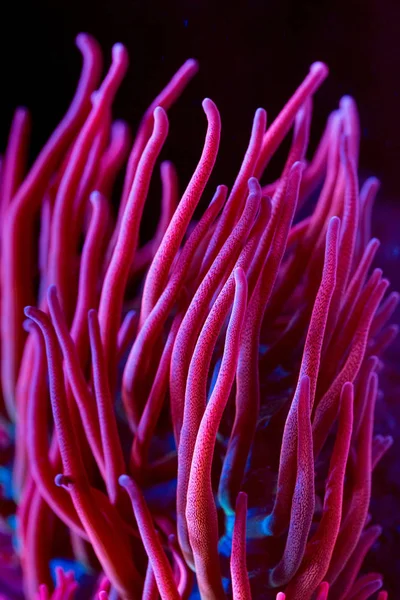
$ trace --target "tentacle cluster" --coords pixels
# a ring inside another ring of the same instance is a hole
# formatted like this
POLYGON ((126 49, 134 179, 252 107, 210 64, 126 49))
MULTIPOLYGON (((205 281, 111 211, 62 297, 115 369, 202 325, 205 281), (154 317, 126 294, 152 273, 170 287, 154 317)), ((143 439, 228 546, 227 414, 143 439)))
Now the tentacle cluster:
MULTIPOLYGON (((118 44, 113 49, 112 64, 101 82, 102 54, 93 38, 82 34, 76 41, 83 55, 83 73, 70 109, 29 170, 26 166, 29 122, 27 111, 17 110, 11 129, 1 176, 1 374, 3 409, 1 432, 3 464, 12 466, 12 485, 5 487, 1 504, 3 537, 10 532, 12 511, 17 511, 16 531, 25 598, 40 600, 71 600, 78 588, 73 573, 63 574, 66 561, 79 573, 91 573, 92 589, 81 597, 178 600, 200 595, 203 599, 367 600, 383 585, 380 574, 362 572, 363 559, 381 531, 368 517, 372 471, 391 444, 391 438, 373 434, 382 353, 398 331, 387 324, 399 300, 378 268, 369 273, 379 242, 370 238, 371 208, 379 183, 372 177, 358 190, 359 123, 354 101, 346 96, 331 116, 313 157, 307 158, 313 95, 328 74, 326 66, 317 62, 275 120, 267 126, 265 110, 256 110, 247 151, 231 191, 221 184, 213 196, 207 185, 219 151, 221 124, 217 106, 208 98, 203 103, 207 124, 204 147, 191 180, 180 198, 176 168, 168 161, 161 164, 162 195, 160 217, 152 239, 141 242, 141 219, 168 130, 167 111, 198 69, 195 60, 187 61, 147 110, 132 146, 126 124, 112 121, 112 103, 129 62, 125 48, 118 44), (279 180, 261 184, 268 176, 267 163, 293 128, 292 143, 279 180), (116 218, 111 204, 115 179, 125 166, 125 180, 116 218)), ((19 598, 12 581, 8 581, 10 598, 19 598)))

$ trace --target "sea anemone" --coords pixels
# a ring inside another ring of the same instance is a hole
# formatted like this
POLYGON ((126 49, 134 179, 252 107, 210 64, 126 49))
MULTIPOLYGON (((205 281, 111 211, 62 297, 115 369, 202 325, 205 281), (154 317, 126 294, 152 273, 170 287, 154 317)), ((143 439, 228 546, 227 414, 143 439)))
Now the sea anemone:
POLYGON ((217 158, 221 128, 219 110, 209 98, 202 105, 208 122, 203 152, 182 196, 172 162, 160 163, 162 190, 159 215, 149 236, 141 224, 147 196, 168 131, 167 111, 197 71, 197 61, 187 60, 146 111, 132 145, 126 123, 112 120, 112 104, 128 65, 127 51, 120 43, 113 47, 111 65, 103 80, 101 50, 90 36, 81 34, 76 40, 83 57, 82 77, 69 110, 28 171, 26 165, 30 117, 24 108, 16 111, 1 169, 1 384, 3 404, 1 427, 1 597, 10 600, 65 600, 73 598, 120 599, 212 599, 363 600, 372 597, 383 585, 381 574, 364 572, 363 559, 381 532, 368 514, 373 470, 392 442, 390 436, 374 435, 374 412, 383 352, 397 334, 397 327, 388 323, 399 300, 378 268, 369 272, 380 243, 370 235, 371 209, 380 183, 371 177, 358 189, 359 122, 354 100, 345 96, 330 117, 311 160, 306 159, 314 94, 329 72, 323 63, 316 64, 269 127, 264 109, 256 110, 247 151, 231 190, 221 184, 212 196, 207 185, 217 158), (279 179, 263 185, 268 163, 292 128, 292 142, 279 179), (120 202, 114 200, 121 171, 124 175, 120 202))

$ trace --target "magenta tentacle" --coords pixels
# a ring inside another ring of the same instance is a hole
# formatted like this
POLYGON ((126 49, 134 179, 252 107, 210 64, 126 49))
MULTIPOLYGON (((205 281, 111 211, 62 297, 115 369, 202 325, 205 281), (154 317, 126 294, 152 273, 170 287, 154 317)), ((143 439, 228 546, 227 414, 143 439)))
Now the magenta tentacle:
POLYGON ((206 405, 206 384, 212 353, 224 322, 232 305, 234 286, 234 280, 231 276, 224 286, 213 306, 204 324, 194 349, 188 372, 182 426, 180 434, 178 449, 177 511, 177 526, 179 543, 186 561, 193 567, 194 561, 189 536, 186 514, 187 506, 187 498, 193 455, 195 449, 197 433, 201 423, 206 405))
POLYGON ((398 305, 400 300, 400 295, 396 292, 391 292, 386 299, 382 304, 378 310, 373 320, 371 327, 371 333, 370 331, 371 338, 375 337, 386 324, 392 316, 398 305))
POLYGON ((171 566, 165 554, 153 524, 152 519, 140 490, 132 478, 122 474, 119 479, 120 485, 125 488, 130 497, 135 515, 142 538, 144 544, 146 549, 162 600, 179 600, 179 594, 173 576, 171 566))
POLYGON ((170 362, 175 339, 183 318, 182 314, 178 313, 174 320, 167 338, 151 390, 143 411, 133 442, 131 454, 131 467, 134 472, 139 471, 147 467, 149 446, 157 424, 168 388, 170 362))
POLYGON ((168 537, 169 546, 174 557, 177 568, 179 572, 179 576, 176 577, 177 581, 178 592, 182 600, 188 600, 192 591, 194 575, 186 563, 183 557, 177 540, 175 534, 170 534, 168 537))
POLYGON ((372 526, 365 530, 360 537, 359 541, 353 553, 335 583, 331 588, 332 595, 337 597, 339 600, 343 600, 349 593, 355 581, 365 557, 369 549, 381 534, 382 530, 380 526, 372 526))
POLYGON ((23 108, 19 108, 15 112, 3 161, 1 173, 0 200, 0 211, 3 219, 8 208, 23 180, 25 172, 29 138, 30 134, 31 124, 30 116, 27 110, 23 108))
POLYGON ((90 202, 92 210, 88 229, 82 251, 80 265, 78 289, 75 311, 70 331, 71 337, 74 341, 79 359, 82 366, 87 358, 88 348, 87 315, 89 309, 98 306, 98 292, 96 284, 101 270, 101 265, 104 249, 104 238, 106 231, 108 220, 109 208, 107 202, 103 196, 97 192, 93 192, 90 197, 90 202))
POLYGON ((207 117, 208 125, 204 148, 199 163, 179 203, 178 208, 171 221, 151 265, 145 281, 142 300, 140 321, 142 325, 158 299, 163 288, 177 251, 213 169, 219 148, 221 126, 219 113, 214 103, 209 99, 204 99, 203 104, 203 109, 207 117))
POLYGON ((141 272, 147 268, 151 263, 157 251, 176 210, 178 199, 178 180, 176 170, 172 163, 166 161, 161 164, 162 195, 161 204, 161 216, 155 233, 152 239, 146 245, 139 249, 131 268, 131 275, 135 273, 141 272))
POLYGON ((104 351, 102 345, 97 314, 95 310, 91 309, 88 315, 89 332, 92 358, 93 380, 102 444, 106 482, 109 497, 112 504, 116 503, 118 495, 118 477, 125 469, 125 464, 117 428, 113 407, 113 401, 111 396, 107 374, 107 367, 105 361, 104 351))
MULTIPOLYGON (((226 334, 225 345, 221 365, 216 383, 209 399, 200 423, 193 451, 187 490, 186 517, 189 539, 192 550, 199 588, 202 596, 210 598, 224 598, 218 561, 218 536, 217 513, 213 497, 211 481, 211 470, 216 438, 221 419, 234 381, 239 351, 240 342, 247 302, 247 284, 245 272, 239 268, 234 271, 235 293, 231 314, 226 334)), ((186 445, 183 427, 180 447, 190 453, 191 448, 186 445)), ((210 326, 219 329, 220 322, 209 319, 210 326)), ((212 309, 210 315, 214 315, 212 309)), ((192 421, 192 426, 196 423, 192 421)))
POLYGON ((389 435, 390 436, 375 436, 373 440, 372 452, 371 467, 372 471, 373 471, 382 458, 391 447, 394 441, 393 437, 389 435))
POLYGON ((259 408, 259 376, 257 360, 262 320, 265 312, 265 308, 276 280, 287 242, 288 232, 294 216, 298 195, 302 171, 302 163, 295 163, 290 173, 285 200, 281 215, 277 216, 272 215, 268 227, 272 227, 276 218, 277 226, 274 235, 274 245, 269 253, 260 273, 257 284, 250 301, 246 317, 246 323, 238 363, 235 419, 221 475, 219 490, 219 499, 224 510, 227 514, 232 513, 235 500, 241 484, 250 447, 253 440, 259 408))
MULTIPOLYGON (((84 57, 81 79, 69 111, 26 174, 29 119, 25 108, 16 111, 0 172, 0 292, 3 415, 0 419, 0 585, 3 595, 30 600, 73 600, 84 596, 96 600, 204 599, 323 600, 388 600, 380 573, 368 572, 366 555, 382 531, 374 522, 377 504, 371 501, 372 480, 394 461, 380 462, 395 440, 385 426, 386 393, 395 380, 392 369, 385 368, 386 350, 400 330, 392 320, 400 299, 380 270, 377 239, 371 239, 371 213, 379 182, 371 176, 358 191, 361 129, 355 101, 346 95, 329 117, 316 150, 309 156, 308 145, 315 93, 327 74, 327 66, 314 62, 307 77, 266 130, 266 111, 256 110, 248 145, 234 181, 218 187, 210 203, 207 194, 220 146, 221 121, 217 106, 207 98, 203 103, 208 127, 200 160, 179 202, 181 164, 174 167, 163 149, 169 126, 166 112, 198 70, 196 60, 187 61, 148 108, 132 142, 126 123, 112 120, 114 100, 129 60, 121 43, 114 46, 112 64, 101 83, 101 51, 88 35, 76 39, 84 57), (292 141, 278 179, 272 180, 265 168, 292 128, 292 141), (151 198, 160 163, 162 200, 151 198), (374 403, 381 404, 376 435, 374 431, 374 403), (153 220, 148 239, 147 216, 148 210, 153 220)), ((384 522, 384 544, 374 545, 378 556, 390 542, 384 522)))
MULTIPOLYGON (((317 148, 315 151, 311 161, 306 166, 300 189, 299 198, 299 206, 301 206, 322 182, 327 170, 327 164, 331 146, 333 125, 337 115, 334 111, 329 117, 324 131, 321 137, 317 148)), ((279 179, 263 187, 263 193, 273 195, 279 184, 279 179)))
POLYGON ((151 175, 157 158, 165 141, 168 131, 168 119, 162 108, 158 107, 154 112, 154 129, 140 161, 127 203, 116 244, 104 279, 99 308, 99 318, 106 361, 109 365, 109 376, 112 391, 115 385, 115 366, 116 347, 119 321, 121 317, 123 297, 131 263, 137 249, 140 221, 150 182, 151 175))
POLYGON ((333 382, 331 386, 319 403, 316 409, 313 422, 314 448, 315 456, 317 456, 323 445, 332 423, 332 417, 336 414, 337 408, 336 401, 338 392, 342 387, 344 383, 348 381, 352 382, 357 375, 365 352, 366 341, 373 315, 388 286, 388 281, 382 280, 376 288, 366 304, 360 319, 359 325, 355 334, 354 340, 347 359, 342 369, 333 382))
POLYGON ((147 566, 145 579, 144 583, 142 596, 142 600, 158 600, 159 594, 157 584, 151 564, 150 560, 147 566))
POLYGON ((101 159, 94 188, 107 198, 110 198, 116 177, 121 168, 126 160, 130 145, 130 133, 128 125, 123 121, 116 121, 112 124, 111 131, 111 139, 101 159))
POLYGON ((118 235, 119 229, 130 191, 134 181, 139 162, 149 139, 153 128, 153 120, 154 110, 158 107, 162 107, 166 112, 178 98, 198 70, 198 63, 193 59, 188 59, 175 74, 162 91, 154 100, 147 110, 140 124, 128 161, 117 226, 116 231, 118 235))
MULTIPOLYGON (((300 372, 300 377, 306 375, 310 378, 310 397, 311 409, 314 404, 315 393, 321 353, 328 313, 333 292, 335 288, 337 263, 339 228, 340 221, 334 217, 330 223, 326 239, 325 262, 321 282, 314 305, 306 340, 300 372)), ((282 442, 277 492, 273 509, 267 520, 268 528, 272 531, 281 532, 287 525, 294 484, 294 463, 296 454, 297 426, 294 410, 291 406, 286 422, 282 442)))
MULTIPOLYGON (((146 363, 150 348, 160 334, 171 310, 174 305, 181 290, 190 267, 196 249, 217 215, 226 198, 226 188, 220 185, 208 208, 187 241, 178 259, 170 279, 154 308, 138 333, 125 366, 123 377, 123 385, 134 390, 137 381, 147 367, 146 363)), ((174 424, 179 416, 174 414, 175 408, 173 402, 171 408, 173 415, 174 424)))
POLYGON ((49 374, 49 386, 54 422, 56 430, 63 464, 63 475, 57 476, 56 481, 57 485, 65 486, 70 492, 75 508, 80 519, 103 567, 118 588, 123 598, 129 599, 137 597, 135 590, 140 581, 140 577, 129 555, 129 548, 128 539, 123 531, 112 531, 102 515, 100 508, 93 498, 91 490, 87 480, 84 466, 82 460, 70 422, 64 386, 60 351, 55 332, 48 317, 37 309, 30 307, 25 310, 26 315, 40 327, 45 340, 49 374), (117 559, 118 553, 126 549, 123 560, 117 559))
POLYGON ((376 356, 371 356, 364 360, 357 378, 357 381, 354 410, 354 418, 353 439, 356 440, 363 420, 365 410, 367 403, 370 386, 373 385, 372 378, 373 373, 377 371, 378 359, 376 356))
POLYGON ((246 524, 247 502, 247 496, 244 492, 240 492, 237 498, 235 512, 235 522, 232 543, 232 547, 230 567, 231 571, 233 600, 251 600, 251 593, 246 563, 246 524))
POLYGON ((341 232, 340 241, 340 260, 338 264, 337 280, 334 295, 332 299, 332 306, 328 320, 327 329, 327 340, 329 340, 336 323, 346 287, 350 276, 355 251, 356 237, 359 214, 359 209, 358 186, 355 159, 353 155, 354 151, 350 147, 351 142, 345 135, 342 139, 342 167, 345 173, 345 188, 344 203, 341 232))
POLYGON ((48 291, 48 303, 53 325, 57 334, 58 340, 63 352, 68 380, 74 394, 74 398, 79 408, 82 421, 85 427, 90 447, 95 457, 100 470, 104 473, 104 459, 103 450, 100 437, 100 430, 96 412, 96 405, 93 396, 88 387, 84 377, 74 343, 68 331, 67 325, 60 305, 58 299, 56 287, 51 286, 48 291))
POLYGON ((49 524, 48 516, 49 508, 43 499, 39 494, 35 494, 30 509, 30 516, 27 529, 26 550, 25 558, 26 569, 24 585, 27 597, 33 597, 41 582, 45 584, 51 584, 51 580, 48 566, 49 558, 46 552, 45 537, 52 537, 52 533, 49 529, 49 524))
POLYGON ((310 96, 316 91, 328 74, 327 66, 322 63, 316 62, 310 68, 310 73, 296 91, 275 120, 269 127, 264 135, 260 156, 255 171, 256 177, 261 177, 271 157, 288 132, 299 109, 310 96))
POLYGON ((70 290, 71 286, 71 254, 74 255, 76 240, 68 226, 73 226, 73 206, 75 195, 78 190, 79 180, 82 176, 91 146, 99 130, 104 124, 104 119, 108 120, 108 114, 116 92, 126 72, 128 65, 128 58, 126 50, 120 43, 113 47, 112 54, 112 63, 108 73, 99 89, 93 96, 93 107, 74 145, 64 174, 58 190, 53 213, 52 226, 53 235, 51 241, 49 260, 49 283, 57 286, 59 292, 61 304, 67 316, 72 312, 71 308, 73 300, 70 290))
POLYGON ((326 582, 322 582, 318 589, 316 600, 326 600, 328 599, 329 589, 329 584, 326 582))
POLYGON ((379 190, 380 184, 379 179, 372 177, 366 180, 360 191, 360 220, 359 243, 359 248, 364 249, 368 241, 371 237, 371 220, 373 203, 379 190))
POLYGON ((118 332, 117 344, 118 352, 118 357, 120 361, 128 350, 136 336, 138 324, 138 315, 135 309, 127 312, 123 320, 120 328, 118 332))
POLYGON ((176 440, 180 440, 180 431, 184 409, 186 380, 189 369, 190 356, 211 300, 226 272, 237 257, 247 238, 259 206, 261 190, 256 180, 252 179, 248 182, 250 192, 241 218, 226 241, 210 269, 199 286, 186 313, 177 336, 171 359, 171 368, 174 375, 170 379, 171 402, 176 420, 175 424, 176 440))
POLYGON ((377 377, 374 373, 373 378, 374 384, 369 391, 368 403, 359 434, 356 451, 356 468, 354 474, 354 480, 350 504, 347 513, 343 515, 343 519, 327 575, 327 579, 331 584, 335 581, 350 557, 357 544, 366 521, 371 490, 371 482, 372 438, 375 404, 377 392, 377 377))
POLYGON ((344 481, 351 439, 353 422, 353 386, 346 383, 342 390, 339 419, 339 425, 325 489, 323 513, 317 530, 308 543, 305 552, 300 568, 296 573, 286 589, 287 599, 306 600, 312 597, 314 591, 326 575, 336 542, 341 522, 344 481))
MULTIPOLYGON (((79 185, 74 198, 72 213, 72 217, 73 227, 72 231, 77 241, 85 225, 85 212, 87 208, 87 201, 91 192, 94 188, 95 181, 98 173, 100 160, 102 154, 105 148, 107 140, 109 136, 110 130, 109 118, 104 117, 104 121, 98 129, 91 147, 87 156, 85 167, 81 175, 79 185)), ((58 198, 56 197, 55 204, 58 198)))
POLYGON ((3 228, 2 247, 2 261, 1 278, 2 282, 1 323, 2 346, 8 350, 3 353, 1 377, 5 401, 10 417, 15 416, 15 390, 18 368, 20 363, 24 338, 21 328, 23 308, 32 298, 31 270, 28 258, 31 248, 32 230, 29 216, 35 213, 45 188, 52 173, 71 142, 89 109, 90 96, 98 83, 101 69, 101 53, 97 44, 89 35, 81 34, 77 38, 77 45, 82 53, 84 61, 81 78, 74 98, 66 115, 45 146, 18 191, 5 217, 7 225, 3 228))
POLYGON ((359 578, 354 585, 348 596, 349 600, 366 600, 369 598, 377 591, 381 588, 383 583, 381 575, 377 573, 370 573, 359 578))
POLYGON ((314 478, 314 460, 312 442, 310 388, 310 380, 307 376, 303 376, 300 382, 298 395, 296 399, 297 404, 295 408, 297 415, 297 465, 296 482, 293 494, 289 526, 285 549, 281 560, 272 570, 269 577, 270 586, 279 587, 287 584, 296 573, 300 565, 304 552, 313 517, 315 503, 314 478))
MULTIPOLYGON (((52 510, 74 531, 87 540, 87 535, 84 530, 69 497, 59 488, 54 485, 55 469, 48 456, 47 437, 47 421, 46 417, 47 411, 46 366, 45 351, 43 341, 39 336, 39 332, 34 329, 36 349, 35 356, 35 365, 33 375, 33 382, 28 411, 29 422, 28 431, 28 444, 32 465, 32 475, 40 494, 52 510)), ((37 327, 34 323, 32 327, 37 327)))
POLYGON ((356 103, 351 96, 343 96, 340 101, 339 106, 343 113, 344 129, 345 136, 348 136, 349 146, 349 152, 354 160, 356 168, 358 168, 360 139, 360 128, 359 117, 356 103))
POLYGON ((255 167, 261 147, 263 136, 265 131, 267 118, 266 113, 263 109, 258 109, 255 114, 249 144, 241 167, 231 191, 225 208, 219 220, 215 231, 202 262, 201 271, 205 274, 210 267, 224 241, 236 222, 243 208, 243 203, 245 199, 247 182, 254 174, 255 167))

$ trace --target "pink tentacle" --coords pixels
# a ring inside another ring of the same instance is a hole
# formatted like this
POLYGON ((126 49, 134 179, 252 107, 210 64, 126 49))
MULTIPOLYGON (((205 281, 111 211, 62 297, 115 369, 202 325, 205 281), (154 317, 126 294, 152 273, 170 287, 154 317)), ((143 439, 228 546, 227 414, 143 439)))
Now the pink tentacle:
POLYGON ((251 593, 246 563, 246 524, 247 502, 247 495, 243 492, 239 492, 236 503, 235 520, 232 542, 232 549, 230 567, 231 571, 233 600, 251 600, 251 593))
MULTIPOLYGON (((226 406, 235 376, 241 335, 247 303, 247 284, 245 272, 239 268, 234 271, 235 293, 230 320, 227 328, 224 351, 218 377, 202 417, 193 449, 189 480, 187 488, 186 517, 189 539, 192 550, 199 589, 203 596, 211 599, 224 598, 219 566, 218 547, 218 533, 217 512, 213 496, 211 480, 211 470, 216 438, 221 419, 226 406)), ((209 320, 211 327, 215 327, 218 334, 221 322, 209 320)), ((189 450, 185 445, 183 436, 181 445, 189 450)))
POLYGON ((74 98, 67 113, 39 155, 16 195, 5 218, 6 222, 3 228, 1 284, 2 293, 1 312, 1 333, 3 354, 1 364, 2 387, 7 410, 11 418, 15 418, 15 389, 18 369, 21 360, 24 337, 21 327, 24 306, 33 299, 32 271, 30 260, 32 249, 32 224, 30 216, 35 213, 42 198, 50 177, 75 135, 89 109, 90 97, 98 82, 101 70, 101 54, 97 43, 88 35, 80 34, 77 39, 77 44, 83 55, 83 67, 80 81, 74 98))
POLYGON ((220 116, 214 103, 209 99, 204 99, 203 108, 207 118, 208 124, 207 132, 203 150, 199 163, 179 203, 178 208, 171 220, 163 239, 158 249, 146 278, 143 291, 141 309, 140 324, 142 325, 152 310, 162 292, 172 264, 187 228, 211 174, 215 163, 219 147, 221 129, 220 116))
POLYGON ((151 566, 162 600, 179 600, 179 594, 173 576, 172 568, 165 554, 157 534, 149 511, 139 488, 133 480, 133 479, 123 474, 119 479, 120 485, 125 488, 130 497, 137 522, 144 546, 148 555, 151 566))
POLYGON ((123 297, 131 263, 137 248, 140 222, 155 162, 165 141, 168 131, 168 122, 166 114, 159 106, 154 112, 154 129, 139 163, 134 181, 132 185, 116 243, 104 280, 99 307, 99 319, 106 360, 108 365, 111 390, 114 390, 116 374, 116 350, 117 338, 122 309, 123 297))

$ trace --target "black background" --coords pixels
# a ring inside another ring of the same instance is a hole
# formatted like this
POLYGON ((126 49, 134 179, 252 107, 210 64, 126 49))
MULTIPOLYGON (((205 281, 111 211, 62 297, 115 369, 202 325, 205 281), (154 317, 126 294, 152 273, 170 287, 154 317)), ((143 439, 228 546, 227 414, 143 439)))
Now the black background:
POLYGON ((270 121, 306 74, 311 63, 321 59, 329 65, 331 74, 316 98, 312 139, 315 143, 328 113, 345 93, 353 95, 359 105, 363 136, 361 166, 365 173, 374 173, 383 180, 383 194, 386 199, 399 197, 398 174, 400 154, 400 121, 398 117, 400 90, 400 3, 396 0, 335 1, 253 0, 246 2, 230 2, 214 0, 185 0, 165 2, 149 0, 23 0, 3 3, 0 36, 1 62, 1 102, 0 145, 4 145, 13 109, 17 105, 27 105, 33 113, 33 154, 42 144, 63 113, 72 95, 79 71, 80 57, 72 42, 79 31, 88 31, 97 37, 104 49, 106 65, 112 43, 120 40, 128 47, 131 59, 130 71, 118 98, 115 112, 134 126, 147 105, 163 84, 186 58, 195 57, 200 61, 201 70, 177 109, 172 112, 172 136, 167 148, 169 157, 179 165, 183 179, 189 176, 198 156, 205 125, 199 106, 202 98, 208 95, 216 102, 222 114, 223 126, 222 152, 218 164, 219 182, 229 183, 238 166, 240 153, 245 146, 254 110, 259 106, 266 107, 270 121), (232 141, 239 150, 232 153, 232 141))
MULTIPOLYGON (((255 108, 266 107, 270 122, 316 60, 324 60, 330 68, 330 77, 315 98, 311 147, 315 146, 329 112, 335 108, 342 94, 352 94, 358 103, 362 125, 361 176, 376 174, 383 183, 373 229, 383 241, 379 262, 384 266, 395 288, 400 289, 399 261, 400 243, 399 225, 400 115, 400 4, 399 0, 329 1, 251 0, 247 2, 220 2, 216 0, 183 0, 179 1, 129 0, 25 0, 2 3, 0 24, 1 82, 0 150, 4 148, 13 110, 18 105, 28 106, 34 119, 30 157, 34 157, 63 114, 73 93, 80 69, 80 56, 74 45, 74 37, 82 30, 92 34, 101 42, 108 65, 112 43, 119 41, 127 45, 131 59, 130 70, 117 98, 115 116, 125 118, 134 128, 146 107, 186 58, 193 57, 200 61, 200 72, 176 106, 170 111, 171 131, 164 154, 176 163, 182 184, 189 178, 200 154, 205 131, 205 120, 201 108, 201 100, 208 95, 216 102, 221 112, 223 129, 221 150, 212 184, 221 183, 231 184, 245 149, 255 108)), ((373 520, 384 525, 383 535, 368 561, 368 568, 383 572, 393 600, 400 597, 399 581, 400 515, 399 441, 377 470, 371 508, 373 520)), ((400 427, 399 402, 399 344, 390 351, 391 371, 385 375, 389 386, 377 418, 377 431, 397 436, 400 427)), ((283 151, 270 165, 268 180, 279 174, 283 151)))

